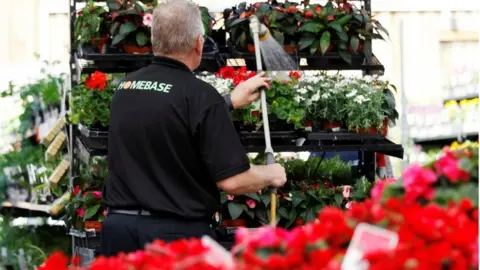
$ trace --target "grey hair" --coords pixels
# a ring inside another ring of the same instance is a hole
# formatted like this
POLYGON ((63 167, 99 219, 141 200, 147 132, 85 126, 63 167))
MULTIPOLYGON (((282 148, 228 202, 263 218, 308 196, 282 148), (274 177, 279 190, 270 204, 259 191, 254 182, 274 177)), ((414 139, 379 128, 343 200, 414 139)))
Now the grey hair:
POLYGON ((159 3, 153 13, 153 20, 151 32, 152 47, 155 54, 168 55, 182 55, 187 53, 195 47, 198 37, 203 36, 205 31, 202 21, 200 9, 195 3, 189 0, 164 0, 159 3))

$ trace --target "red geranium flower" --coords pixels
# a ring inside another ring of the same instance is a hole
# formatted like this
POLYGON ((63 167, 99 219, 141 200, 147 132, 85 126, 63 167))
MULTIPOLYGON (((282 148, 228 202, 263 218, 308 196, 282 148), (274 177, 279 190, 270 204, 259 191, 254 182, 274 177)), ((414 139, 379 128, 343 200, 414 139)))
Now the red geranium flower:
POLYGON ((87 77, 84 84, 91 90, 98 91, 104 90, 106 86, 107 82, 108 79, 106 74, 98 71, 95 71, 94 73, 87 77))
POLYGON ((81 187, 78 185, 76 186, 75 187, 72 193, 73 193, 74 196, 79 195, 77 194, 81 191, 81 187))

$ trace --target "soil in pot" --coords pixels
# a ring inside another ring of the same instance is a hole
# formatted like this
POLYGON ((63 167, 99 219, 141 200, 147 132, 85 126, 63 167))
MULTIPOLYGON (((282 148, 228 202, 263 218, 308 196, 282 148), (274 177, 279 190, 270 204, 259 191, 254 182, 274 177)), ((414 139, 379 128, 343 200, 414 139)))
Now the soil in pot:
POLYGON ((125 52, 127 53, 134 54, 147 54, 152 53, 152 47, 150 46, 146 46, 140 47, 133 45, 124 45, 123 47, 125 52))

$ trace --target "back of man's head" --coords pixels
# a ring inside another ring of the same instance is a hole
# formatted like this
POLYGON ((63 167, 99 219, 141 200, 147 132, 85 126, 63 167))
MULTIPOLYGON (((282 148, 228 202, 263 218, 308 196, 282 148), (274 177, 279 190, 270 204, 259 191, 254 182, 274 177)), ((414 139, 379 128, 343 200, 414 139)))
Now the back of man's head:
POLYGON ((189 0, 162 0, 153 12, 152 35, 152 44, 155 55, 183 55, 188 53, 195 48, 198 37, 204 35, 204 30, 200 11, 197 4, 189 0))

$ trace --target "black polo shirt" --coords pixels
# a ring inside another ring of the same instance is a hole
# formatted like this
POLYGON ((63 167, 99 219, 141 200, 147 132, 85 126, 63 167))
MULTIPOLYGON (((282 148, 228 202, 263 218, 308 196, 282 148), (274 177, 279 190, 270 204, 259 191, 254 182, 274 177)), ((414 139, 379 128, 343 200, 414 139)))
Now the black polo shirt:
POLYGON ((104 203, 110 207, 124 209, 145 209, 160 215, 175 216, 194 219, 209 218, 220 206, 219 191, 215 183, 246 171, 250 168, 249 160, 232 123, 225 101, 215 88, 199 79, 181 62, 165 57, 155 57, 152 64, 129 75, 118 85, 111 103, 108 149, 109 176, 104 191, 104 203))

